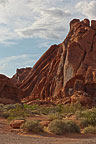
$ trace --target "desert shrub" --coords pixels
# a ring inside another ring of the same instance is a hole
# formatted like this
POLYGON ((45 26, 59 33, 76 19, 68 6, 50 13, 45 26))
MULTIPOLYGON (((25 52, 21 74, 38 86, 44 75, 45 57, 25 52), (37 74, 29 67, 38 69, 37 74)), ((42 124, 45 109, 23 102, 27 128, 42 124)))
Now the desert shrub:
POLYGON ((80 128, 84 128, 88 126, 89 124, 88 119, 86 118, 82 118, 80 119, 78 125, 79 123, 80 128))
POLYGON ((26 118, 21 116, 13 117, 15 116, 11 117, 13 116, 8 116, 7 119, 10 123, 11 120, 25 120, 26 118))
POLYGON ((51 108, 49 107, 47 107, 41 106, 38 111, 39 114, 44 114, 45 115, 49 114, 51 108))
POLYGON ((70 117, 75 114, 72 113, 69 113, 65 116, 70 117))
POLYGON ((67 127, 63 121, 61 120, 54 120, 49 124, 48 129, 49 131, 57 135, 59 135, 63 134, 67 131, 67 127))
POLYGON ((38 133, 43 131, 43 127, 40 125, 38 121, 27 121, 23 124, 22 124, 20 128, 23 130, 27 132, 31 132, 38 133))
POLYGON ((24 103, 24 107, 25 109, 29 109, 34 113, 39 114, 43 114, 48 115, 49 114, 56 113, 63 114, 63 113, 67 115, 69 113, 73 113, 73 114, 78 110, 83 110, 84 109, 80 104, 76 104, 72 105, 74 104, 69 105, 65 105, 59 104, 55 106, 46 107, 42 105, 40 106, 36 104, 34 105, 30 105, 32 106, 25 104, 24 103))
POLYGON ((21 104, 15 104, 15 108, 14 105, 9 105, 11 106, 7 105, 6 106, 2 112, 2 116, 5 118, 8 118, 8 120, 12 120, 17 118, 20 117, 24 118, 29 116, 30 115, 26 109, 25 110, 21 104))
POLYGON ((49 131, 57 135, 60 135, 66 133, 79 133, 80 132, 80 128, 72 121, 66 121, 58 120, 54 120, 49 124, 48 129, 49 131))
POLYGON ((96 112, 95 114, 94 112, 90 114, 87 119, 88 119, 89 124, 95 126, 96 124, 96 112))
POLYGON ((10 110, 11 109, 15 109, 16 107, 16 105, 14 104, 8 104, 6 105, 2 108, 6 111, 10 110))
POLYGON ((85 127, 83 131, 85 132, 83 133, 87 133, 96 134, 96 127, 90 126, 86 127, 85 127))
POLYGON ((21 109, 16 109, 18 108, 11 110, 9 112, 10 116, 16 117, 19 116, 23 116, 24 117, 26 113, 25 112, 25 111, 20 108, 21 109))
POLYGON ((52 121, 56 119, 62 119, 62 116, 58 113, 54 113, 56 114, 52 113, 48 115, 48 120, 51 121, 52 121))
POLYGON ((67 113, 65 114, 71 113, 75 114, 75 112, 79 110, 83 110, 85 108, 81 106, 83 105, 79 104, 67 104, 69 105, 64 105, 63 108, 62 112, 67 113))
POLYGON ((4 111, 6 112, 2 112, 1 115, 3 118, 8 118, 10 115, 8 111, 4 111))
POLYGON ((59 111, 57 107, 58 106, 54 106, 48 107, 40 106, 38 110, 38 113, 41 114, 45 114, 46 115, 54 113, 59 113, 59 111))
POLYGON ((82 117, 82 111, 81 110, 77 110, 75 113, 75 115, 77 120, 82 117))
POLYGON ((39 109, 39 105, 35 104, 34 105, 30 105, 24 104, 24 108, 26 109, 35 110, 39 109))
POLYGON ((96 124, 96 110, 94 109, 88 109, 90 110, 83 111, 81 116, 82 118, 86 118, 88 122, 89 125, 91 125, 95 126, 96 124))
POLYGON ((74 121, 70 120, 67 120, 63 122, 67 125, 67 132, 70 133, 80 133, 80 128, 79 127, 74 121))

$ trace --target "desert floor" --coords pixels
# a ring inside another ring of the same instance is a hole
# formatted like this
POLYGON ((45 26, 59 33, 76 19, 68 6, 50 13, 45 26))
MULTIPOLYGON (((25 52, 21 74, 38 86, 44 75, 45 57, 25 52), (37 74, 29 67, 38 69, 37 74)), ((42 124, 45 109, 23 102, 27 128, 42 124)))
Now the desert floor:
POLYGON ((18 131, 18 134, 16 130, 12 130, 9 126, 6 120, 1 118, 0 119, 0 144, 96 144, 96 135, 89 135, 79 134, 59 136, 51 135, 43 133, 39 135, 29 134, 25 134, 18 131))

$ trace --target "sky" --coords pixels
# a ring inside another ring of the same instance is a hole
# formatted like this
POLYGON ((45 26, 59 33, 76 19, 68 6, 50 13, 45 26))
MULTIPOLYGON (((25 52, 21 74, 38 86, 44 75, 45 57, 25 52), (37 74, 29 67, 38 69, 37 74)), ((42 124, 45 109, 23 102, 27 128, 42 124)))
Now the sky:
POLYGON ((96 0, 0 0, 0 74, 4 74, 10 77, 14 74, 15 74, 17 68, 29 67, 33 67, 33 66, 43 53, 52 45, 61 43, 65 38, 69 30, 69 23, 72 19, 77 18, 81 20, 85 18, 92 19, 96 19, 96 0))

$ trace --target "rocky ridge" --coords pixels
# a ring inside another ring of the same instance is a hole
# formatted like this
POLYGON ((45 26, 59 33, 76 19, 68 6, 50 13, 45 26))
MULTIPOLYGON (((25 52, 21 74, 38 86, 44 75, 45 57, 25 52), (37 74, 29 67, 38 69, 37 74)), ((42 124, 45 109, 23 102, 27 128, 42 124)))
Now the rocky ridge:
POLYGON ((2 76, 0 76, 0 80, 1 86, 0 90, 1 94, 0 95, 0 99, 1 99, 5 97, 11 100, 11 99, 15 98, 17 102, 17 99, 21 100, 22 96, 23 97, 22 101, 25 102, 30 103, 34 100, 38 99, 42 101, 56 103, 54 104, 61 103, 65 104, 68 103, 74 103, 79 102, 84 105, 96 105, 96 51, 96 21, 92 20, 90 25, 90 21, 87 19, 83 19, 85 20, 81 21, 78 19, 73 19, 70 23, 70 30, 66 38, 61 44, 57 45, 56 44, 50 47, 42 56, 37 62, 34 66, 33 68, 27 68, 17 69, 17 71, 15 75, 10 79, 4 76, 2 76), (2 81, 2 77, 4 77, 4 80, 2 81), (14 91, 15 88, 15 93, 14 91))
POLYGON ((81 21, 78 19, 73 19, 70 23, 70 30, 66 38, 62 43, 58 45, 54 45, 49 48, 37 62, 34 66, 30 72, 21 83, 19 87, 19 88, 23 90, 27 97, 23 100, 31 101, 35 99, 40 99, 42 100, 51 101, 55 103, 70 103, 74 101, 73 96, 77 102, 79 100, 82 104, 82 98, 85 102, 83 104, 87 103, 86 101, 91 104, 95 105, 96 101, 96 55, 95 57, 96 51, 96 21, 92 20, 90 26, 90 21, 87 19, 83 19, 85 20, 81 21))

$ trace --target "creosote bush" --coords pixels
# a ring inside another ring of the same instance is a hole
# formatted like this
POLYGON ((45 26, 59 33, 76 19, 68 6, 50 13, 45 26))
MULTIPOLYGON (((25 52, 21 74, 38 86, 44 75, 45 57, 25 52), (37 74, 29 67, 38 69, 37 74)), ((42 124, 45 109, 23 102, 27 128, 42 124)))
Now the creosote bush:
POLYGON ((38 133, 43 131, 43 127, 40 125, 38 121, 34 121, 30 120, 28 121, 27 121, 23 124, 22 124, 20 128, 26 132, 29 132, 38 133))
POLYGON ((79 133, 80 132, 80 128, 72 121, 67 120, 69 121, 66 120, 66 121, 59 120, 54 120, 49 124, 48 129, 49 131, 57 135, 61 135, 65 133, 79 133))

